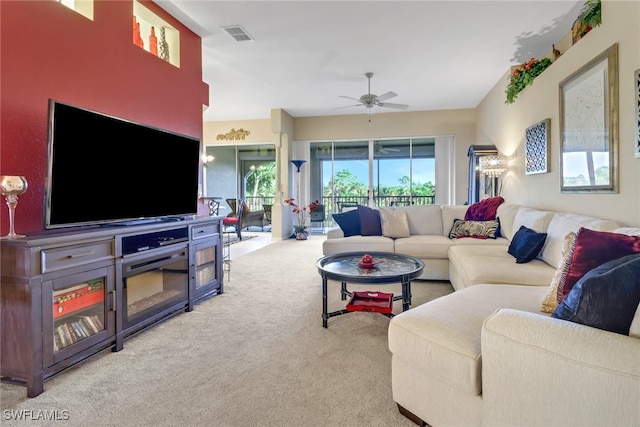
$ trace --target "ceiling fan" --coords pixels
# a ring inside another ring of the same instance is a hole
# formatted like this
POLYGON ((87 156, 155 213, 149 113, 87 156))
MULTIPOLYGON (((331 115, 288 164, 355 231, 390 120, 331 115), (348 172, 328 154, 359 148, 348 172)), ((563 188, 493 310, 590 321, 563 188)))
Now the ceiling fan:
POLYGON ((358 102, 358 104, 337 108, 346 108, 360 106, 365 106, 369 115, 373 113, 373 107, 375 106, 395 109, 406 110, 409 106, 405 104, 402 104, 383 102, 398 95, 390 91, 379 96, 371 93, 371 79, 373 76, 373 72, 368 72, 364 74, 368 80, 368 93, 363 95, 359 98, 360 99, 348 96, 339 96, 342 98, 353 100, 358 102))

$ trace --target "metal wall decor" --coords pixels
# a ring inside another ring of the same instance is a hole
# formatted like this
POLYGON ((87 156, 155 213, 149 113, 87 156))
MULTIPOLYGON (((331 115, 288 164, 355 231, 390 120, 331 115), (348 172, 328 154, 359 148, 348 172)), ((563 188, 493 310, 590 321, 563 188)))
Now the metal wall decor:
POLYGON ((218 140, 244 140, 246 136, 250 134, 250 131, 241 128, 237 130, 233 128, 228 133, 224 134, 218 134, 216 138, 218 140))
POLYGON ((549 141, 550 119, 548 118, 528 127, 525 132, 525 174, 529 175, 545 173, 549 172, 549 157, 548 153, 549 141))
POLYGON ((636 126, 636 130, 635 137, 636 135, 635 150, 635 158, 640 158, 640 68, 634 72, 635 90, 635 106, 636 114, 635 118, 636 126))

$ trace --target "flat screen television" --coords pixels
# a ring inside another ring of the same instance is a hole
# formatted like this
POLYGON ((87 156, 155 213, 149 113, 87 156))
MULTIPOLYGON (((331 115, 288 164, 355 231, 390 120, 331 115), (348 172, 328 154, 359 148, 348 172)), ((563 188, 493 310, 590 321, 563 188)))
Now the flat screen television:
POLYGON ((183 218, 197 213, 198 181, 201 147, 199 139, 152 127, 56 101, 49 100, 47 175, 45 190, 45 229, 78 226, 119 223, 123 224, 183 218))

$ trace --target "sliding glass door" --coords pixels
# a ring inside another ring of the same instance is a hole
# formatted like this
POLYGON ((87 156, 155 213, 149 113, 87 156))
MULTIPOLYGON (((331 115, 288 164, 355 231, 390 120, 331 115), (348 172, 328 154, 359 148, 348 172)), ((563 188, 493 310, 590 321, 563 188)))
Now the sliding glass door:
POLYGON ((320 200, 325 212, 323 225, 333 226, 331 214, 351 209, 359 204, 373 206, 391 206, 434 203, 435 191, 435 142, 433 138, 404 138, 406 139, 317 142, 310 144, 310 164, 311 168, 310 185, 310 198, 320 200))
POLYGON ((250 211, 266 210, 270 216, 270 206, 274 203, 275 189, 275 148, 273 144, 249 145, 207 146, 206 153, 210 159, 205 165, 203 193, 205 197, 216 197, 220 202, 220 215, 234 214, 233 210, 236 205, 235 200, 242 199, 247 203, 250 211))

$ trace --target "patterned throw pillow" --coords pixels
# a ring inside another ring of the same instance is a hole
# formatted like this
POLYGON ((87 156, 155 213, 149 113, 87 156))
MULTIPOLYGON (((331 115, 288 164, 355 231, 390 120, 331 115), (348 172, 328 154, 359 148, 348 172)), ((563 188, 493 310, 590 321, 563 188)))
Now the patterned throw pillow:
POLYGON ((569 232, 565 237, 563 244, 562 255, 562 260, 555 272, 547 292, 542 303, 541 312, 548 313, 553 313, 558 305, 558 287, 564 282, 573 254, 577 232, 569 232))
POLYGON ((449 234, 449 239, 458 238, 469 237, 483 239, 491 238, 492 239, 496 239, 499 235, 499 219, 488 221, 468 221, 457 219, 455 219, 449 234))

